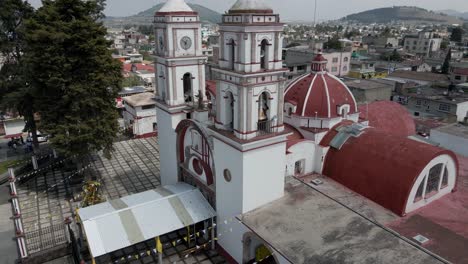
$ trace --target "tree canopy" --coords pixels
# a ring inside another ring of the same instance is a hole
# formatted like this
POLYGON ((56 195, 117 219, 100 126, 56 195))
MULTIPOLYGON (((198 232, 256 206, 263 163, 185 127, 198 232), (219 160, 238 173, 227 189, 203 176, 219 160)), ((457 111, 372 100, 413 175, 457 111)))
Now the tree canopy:
POLYGON ((447 74, 449 73, 451 57, 451 49, 449 49, 447 53, 446 57, 442 66, 441 71, 443 74, 447 74))
POLYGON ((452 31, 451 35, 450 40, 454 42, 461 42, 463 38, 463 34, 464 32, 462 28, 460 27, 456 27, 452 29, 452 31))
POLYGON ((122 79, 120 62, 112 59, 108 41, 105 40, 106 30, 99 19, 103 17, 104 1, 58 0, 42 0, 43 4, 26 23, 27 48, 25 54, 25 58, 29 73, 31 85, 37 90, 36 107, 41 117, 40 130, 48 133, 52 136, 51 141, 54 147, 66 155, 85 155, 93 151, 104 150, 105 154, 110 155, 113 141, 118 129, 115 99, 120 88, 122 79))
POLYGON ((37 150, 38 144, 36 133, 36 123, 34 117, 35 110, 34 89, 29 85, 28 78, 28 73, 24 64, 23 55, 27 44, 24 29, 24 21, 32 17, 34 10, 26 1, 18 0, 0 0, 0 54, 3 58, 3 66, 0 70, 0 89, 1 107, 3 111, 10 111, 18 113, 25 118, 26 125, 24 130, 32 132, 34 144, 37 150))

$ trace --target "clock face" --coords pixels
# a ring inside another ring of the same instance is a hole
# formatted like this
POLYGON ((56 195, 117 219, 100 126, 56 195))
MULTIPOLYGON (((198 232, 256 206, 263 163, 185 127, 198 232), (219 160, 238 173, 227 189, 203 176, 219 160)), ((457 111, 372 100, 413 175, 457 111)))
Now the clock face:
POLYGON ((190 49, 190 48, 192 45, 192 41, 190 37, 186 36, 185 36, 180 40, 180 44, 182 48, 182 49, 186 50, 190 49))
POLYGON ((164 50, 164 41, 162 36, 160 36, 159 39, 159 46, 161 50, 164 50))

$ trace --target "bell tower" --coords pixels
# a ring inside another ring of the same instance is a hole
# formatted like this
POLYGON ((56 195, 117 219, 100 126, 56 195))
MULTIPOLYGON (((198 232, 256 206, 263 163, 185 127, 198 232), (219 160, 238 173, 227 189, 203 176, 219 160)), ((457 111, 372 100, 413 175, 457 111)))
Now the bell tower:
POLYGON ((155 13, 154 22, 155 38, 157 43, 155 64, 157 89, 155 96, 156 100, 158 124, 158 135, 160 147, 160 165, 161 181, 163 185, 175 184, 178 180, 178 169, 176 145, 176 134, 175 129, 182 120, 189 118, 198 111, 205 102, 203 96, 205 92, 205 65, 208 58, 202 55, 201 26, 199 16, 182 0, 168 0, 162 8, 155 13))
MULTIPOLYGON (((210 127, 213 138, 216 182, 216 204, 218 220, 229 219, 257 208, 282 197, 284 193, 284 182, 286 163, 286 140, 288 133, 284 130, 283 117, 284 87, 285 81, 283 76, 287 69, 282 68, 282 38, 283 26, 278 15, 261 0, 239 0, 223 15, 220 27, 220 42, 219 67, 213 70, 217 86, 216 95, 216 114, 215 125, 210 127)), ((218 242, 237 262, 242 263, 242 236, 246 231, 244 226, 235 222, 218 225, 218 233, 229 232, 229 236, 220 237, 218 242)))
POLYGON ((214 70, 217 86, 217 111, 216 127, 223 130, 232 131, 237 138, 247 140, 254 138, 259 134, 274 132, 280 132, 284 129, 282 116, 284 96, 284 81, 282 77, 285 71, 282 66, 282 39, 283 25, 280 21, 278 14, 274 14, 272 10, 261 1, 239 0, 234 5, 223 17, 223 21, 220 26, 220 51, 219 68, 214 70))

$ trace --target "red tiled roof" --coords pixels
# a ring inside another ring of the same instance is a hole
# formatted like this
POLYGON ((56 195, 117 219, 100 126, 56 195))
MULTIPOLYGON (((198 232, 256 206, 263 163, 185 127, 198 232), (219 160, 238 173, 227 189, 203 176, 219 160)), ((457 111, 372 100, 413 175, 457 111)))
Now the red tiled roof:
POLYGON ((153 65, 144 64, 140 63, 136 63, 134 64, 123 64, 123 71, 127 72, 131 72, 132 68, 132 65, 135 65, 137 67, 137 71, 145 70, 151 72, 155 72, 155 69, 153 65))
POLYGON ((453 71, 454 74, 463 75, 467 75, 468 77, 468 68, 454 68, 453 71))
POLYGON ((316 113, 318 118, 332 118, 338 116, 337 107, 346 104, 350 105, 350 114, 357 113, 357 105, 353 95, 345 84, 335 77, 325 72, 320 73, 312 73, 294 82, 286 89, 285 96, 285 101, 293 104, 297 106, 295 115, 307 117, 315 117, 316 113))
POLYGON ((370 126, 378 129, 384 132, 404 137, 415 135, 416 133, 415 121, 405 107, 398 103, 389 101, 377 101, 379 102, 374 102, 368 105, 363 105, 359 106, 360 118, 364 120, 368 120, 370 126))
MULTIPOLYGON (((324 165, 323 174, 333 179, 341 184, 401 216, 405 214, 407 200, 415 182, 420 173, 431 160, 440 155, 445 154, 452 156, 454 160, 458 160, 453 152, 415 141, 407 138, 389 134, 370 127, 363 134, 356 138, 352 137, 338 150, 331 147, 326 156, 324 165)), ((322 144, 327 144, 337 132, 332 129, 332 135, 325 138, 322 144)))

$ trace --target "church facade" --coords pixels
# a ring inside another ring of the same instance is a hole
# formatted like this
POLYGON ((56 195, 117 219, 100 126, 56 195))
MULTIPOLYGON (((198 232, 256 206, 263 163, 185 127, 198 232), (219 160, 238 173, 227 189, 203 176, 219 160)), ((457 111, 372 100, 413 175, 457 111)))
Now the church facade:
POLYGON ((217 219, 218 246, 233 263, 252 263, 261 248, 271 253, 273 263, 292 263, 282 255, 278 253, 239 220, 242 215, 284 197, 286 178, 312 174, 324 175, 401 217, 456 190, 457 158, 453 153, 397 135, 386 133, 361 116, 354 96, 341 80, 327 72, 325 58, 319 54, 311 63, 312 72, 299 77, 286 86, 285 73, 281 58, 283 25, 278 14, 260 0, 238 0, 223 16, 220 26, 220 63, 214 71, 216 89, 206 90, 205 65, 207 59, 202 53, 200 17, 182 0, 169 0, 155 15, 154 21, 157 46, 156 66, 158 135, 160 147, 161 181, 163 185, 172 185, 182 181, 197 187, 216 211, 217 219))

